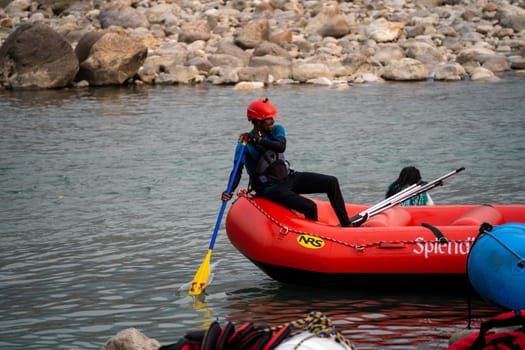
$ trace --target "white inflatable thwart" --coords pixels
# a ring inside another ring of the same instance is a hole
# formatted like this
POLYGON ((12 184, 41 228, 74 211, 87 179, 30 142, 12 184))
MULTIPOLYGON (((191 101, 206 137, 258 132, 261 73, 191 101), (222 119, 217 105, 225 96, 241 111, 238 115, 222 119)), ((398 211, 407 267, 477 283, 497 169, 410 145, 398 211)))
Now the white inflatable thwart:
POLYGON ((338 340, 337 338, 333 337, 322 337, 308 331, 305 331, 286 339, 273 350, 353 350, 352 348, 338 340))

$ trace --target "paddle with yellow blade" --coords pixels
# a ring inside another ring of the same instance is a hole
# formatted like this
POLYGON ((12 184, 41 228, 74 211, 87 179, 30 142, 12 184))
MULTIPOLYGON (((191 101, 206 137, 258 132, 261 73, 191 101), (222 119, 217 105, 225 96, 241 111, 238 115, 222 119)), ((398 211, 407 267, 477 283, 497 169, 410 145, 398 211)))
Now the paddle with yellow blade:
MULTIPOLYGON (((226 200, 223 200, 217 219, 214 230, 207 253, 204 259, 196 273, 190 286, 188 293, 191 296, 199 295, 203 292, 207 285, 210 273, 210 264, 211 256, 216 239, 220 226, 227 202, 226 200)), ((237 173, 239 170, 240 165, 246 146, 246 142, 243 141, 237 156, 237 158, 226 190, 227 194, 231 192, 237 173)))

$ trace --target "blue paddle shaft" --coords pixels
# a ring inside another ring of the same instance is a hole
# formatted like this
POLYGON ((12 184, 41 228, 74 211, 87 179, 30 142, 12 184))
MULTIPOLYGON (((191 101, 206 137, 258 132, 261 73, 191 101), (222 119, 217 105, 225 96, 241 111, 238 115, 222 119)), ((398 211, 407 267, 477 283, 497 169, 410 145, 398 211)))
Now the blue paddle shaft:
MULTIPOLYGON (((246 147, 246 145, 244 142, 242 145, 233 169, 226 191, 229 194, 232 190, 233 184, 234 182, 241 163, 244 151, 246 147)), ((209 250, 213 249, 223 216, 227 204, 227 200, 223 200, 218 216, 215 226, 211 241, 210 240, 209 250)))

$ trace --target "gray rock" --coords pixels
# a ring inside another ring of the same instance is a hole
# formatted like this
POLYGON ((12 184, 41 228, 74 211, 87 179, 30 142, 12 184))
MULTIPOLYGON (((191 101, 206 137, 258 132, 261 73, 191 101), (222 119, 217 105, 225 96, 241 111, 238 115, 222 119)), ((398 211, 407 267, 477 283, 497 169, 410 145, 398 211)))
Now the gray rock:
POLYGON ((366 32, 369 37, 370 38, 378 42, 389 42, 397 40, 402 32, 404 28, 404 24, 399 22, 389 22, 383 18, 379 18, 368 25, 366 29, 366 32))
POLYGON ((234 56, 227 54, 213 54, 208 56, 208 59, 213 66, 223 66, 236 67, 240 67, 244 66, 244 64, 242 60, 234 56))
POLYGON ((474 81, 487 80, 499 80, 492 71, 482 67, 474 68, 470 76, 470 79, 474 81))
POLYGON ((293 34, 291 30, 287 30, 278 33, 271 36, 270 40, 271 42, 279 45, 289 43, 291 43, 293 38, 293 34))
POLYGON ((501 72, 506 71, 510 69, 510 64, 505 56, 498 54, 491 55, 484 55, 479 57, 482 67, 488 69, 493 72, 501 72))
POLYGON ((232 41, 228 40, 220 40, 217 46, 215 53, 220 54, 226 54, 231 55, 236 57, 242 61, 244 65, 247 65, 249 61, 251 55, 249 53, 233 43, 232 41))
POLYGON ((6 40, 0 48, 0 84, 5 87, 14 89, 23 88, 62 88, 72 83, 79 69, 79 63, 73 49, 66 40, 55 31, 43 23, 26 23, 19 26, 6 40))
POLYGON ((142 66, 138 69, 137 75, 142 82, 150 84, 155 84, 157 77, 162 73, 167 72, 168 68, 176 63, 176 62, 173 58, 169 57, 153 55, 154 56, 148 56, 142 66))
POLYGON ((480 63, 483 57, 495 54, 494 51, 484 47, 474 46, 476 47, 470 47, 462 50, 457 54, 456 59, 457 62, 464 65, 472 61, 480 63))
POLYGON ((143 45, 134 41, 125 35, 108 32, 103 35, 91 45, 88 56, 80 64, 80 69, 77 76, 77 80, 86 80, 92 85, 96 86, 121 84, 134 76, 142 65, 147 57, 147 48, 143 45))
POLYGON ((504 5, 499 7, 497 12, 496 17, 499 21, 499 24, 504 27, 508 27, 513 29, 514 31, 519 32, 525 30, 525 9, 516 6, 510 5, 504 5))
POLYGON ((188 60, 189 56, 189 51, 187 45, 183 43, 173 42, 165 42, 156 50, 152 54, 170 58, 178 64, 184 64, 188 60))
POLYGON ((427 43, 418 41, 412 41, 405 42, 403 45, 406 51, 406 57, 413 58, 425 64, 432 65, 443 63, 447 61, 447 57, 442 51, 435 47, 427 43))
POLYGON ((239 78, 237 72, 241 69, 236 67, 226 66, 221 67, 214 67, 210 72, 211 75, 206 80, 215 85, 228 84, 235 84, 239 82, 239 78))
POLYGON ((195 66, 198 70, 200 72, 204 74, 208 74, 213 67, 213 65, 207 58, 203 57, 194 57, 185 62, 186 67, 187 66, 195 66))
POLYGON ((5 6, 5 12, 10 16, 20 16, 21 12, 30 10, 31 5, 31 1, 29 0, 15 0, 8 2, 5 6))
POLYGON ((292 62, 289 60, 283 57, 268 55, 264 56, 258 57, 251 57, 248 67, 260 67, 264 66, 268 67, 270 75, 272 76, 274 80, 286 79, 290 78, 291 71, 292 67, 292 62))
POLYGON ((98 18, 103 29, 104 28, 108 28, 111 26, 118 26, 124 28, 135 28, 142 27, 149 28, 149 22, 144 14, 131 7, 119 4, 102 10, 101 11, 98 18))
POLYGON ((83 62, 90 54, 91 49, 94 44, 105 34, 101 31, 92 31, 94 32, 89 32, 83 35, 80 39, 75 49, 75 53, 79 61, 79 62, 83 62))
POLYGON ((47 9, 51 10, 54 14, 60 14, 69 8, 69 7, 77 2, 77 0, 38 0, 38 2, 43 9, 47 9))
POLYGON ((357 53, 353 53, 346 56, 342 59, 342 64, 346 66, 346 67, 350 69, 350 75, 355 73, 364 66, 368 65, 368 59, 365 55, 357 53))
POLYGON ((245 67, 241 68, 238 72, 238 76, 240 81, 256 82, 270 83, 270 69, 266 66, 262 66, 260 67, 245 67))
POLYGON ((421 24, 418 24, 414 26, 407 26, 404 28, 406 35, 406 37, 410 38, 414 38, 425 33, 425 25, 421 24))
POLYGON ((323 77, 325 78, 332 79, 333 75, 327 66, 327 65, 319 63, 301 63, 293 65, 291 73, 291 78, 297 81, 302 82, 306 82, 310 80, 323 77))
POLYGON ((178 41, 186 43, 191 43, 198 40, 202 40, 206 41, 210 39, 211 35, 211 30, 206 22, 202 21, 196 22, 186 23, 182 25, 180 31, 178 35, 178 41))
POLYGON ((123 330, 119 332, 107 341, 101 348, 101 350, 157 350, 161 345, 156 339, 149 338, 142 333, 138 330, 134 328, 129 328, 123 330))
POLYGON ((264 41, 256 47, 252 54, 252 56, 263 56, 270 55, 284 57, 288 59, 291 59, 291 57, 287 50, 286 50, 280 46, 274 43, 266 41, 264 41))
POLYGON ((461 80, 467 75, 465 69, 460 65, 456 63, 445 63, 447 64, 442 64, 435 67, 434 76, 434 80, 443 81, 456 81, 461 80))
POLYGON ((385 65, 389 63, 394 60, 399 60, 405 57, 405 51, 396 43, 388 43, 384 44, 379 44, 375 53, 372 57, 374 60, 378 61, 382 64, 385 65))
POLYGON ((344 15, 338 15, 329 18, 316 32, 323 37, 331 37, 338 38, 342 37, 346 35, 350 32, 351 29, 344 15))
POLYGON ((203 76, 200 74, 198 69, 194 66, 173 65, 168 67, 166 71, 159 73, 155 80, 155 84, 184 84, 197 83, 203 81, 203 76))
POLYGON ((425 67, 422 62, 411 58, 404 58, 397 61, 393 61, 384 67, 381 77, 387 80, 404 81, 414 81, 427 80, 429 73, 425 67))
POLYGON ((244 49, 254 48, 258 45, 265 40, 269 40, 271 32, 268 20, 263 18, 248 22, 244 27, 239 28, 236 34, 234 42, 235 44, 244 49))
POLYGON ((514 69, 525 69, 525 57, 518 56, 514 56, 509 58, 510 60, 511 68, 514 69))

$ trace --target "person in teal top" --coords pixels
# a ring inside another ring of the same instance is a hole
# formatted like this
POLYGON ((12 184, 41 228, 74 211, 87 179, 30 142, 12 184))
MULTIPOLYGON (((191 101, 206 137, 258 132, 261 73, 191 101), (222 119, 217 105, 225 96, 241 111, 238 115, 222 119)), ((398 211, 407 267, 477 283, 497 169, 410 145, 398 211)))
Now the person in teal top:
MULTIPOLYGON (((388 198, 407 188, 412 185, 421 182, 421 177, 420 172, 417 168, 413 166, 405 167, 401 170, 398 178, 394 182, 390 184, 386 193, 385 198, 388 198)), ((434 204, 432 199, 427 192, 423 192, 399 204, 401 206, 411 206, 430 205, 434 204)))
POLYGON ((297 171, 290 169, 289 165, 284 156, 286 145, 286 136, 284 126, 275 124, 274 117, 278 116, 275 106, 266 99, 252 101, 247 110, 247 117, 254 127, 250 131, 240 135, 234 155, 234 164, 238 160, 241 148, 245 147, 240 167, 236 174, 230 173, 230 181, 234 175, 232 190, 230 193, 223 192, 220 198, 224 201, 230 200, 241 179, 243 167, 248 172, 250 193, 256 196, 264 197, 285 207, 302 213, 308 219, 318 221, 318 212, 316 203, 301 194, 325 193, 328 197, 332 207, 340 222, 340 226, 347 227, 351 226, 338 180, 335 176, 311 172, 297 171))

